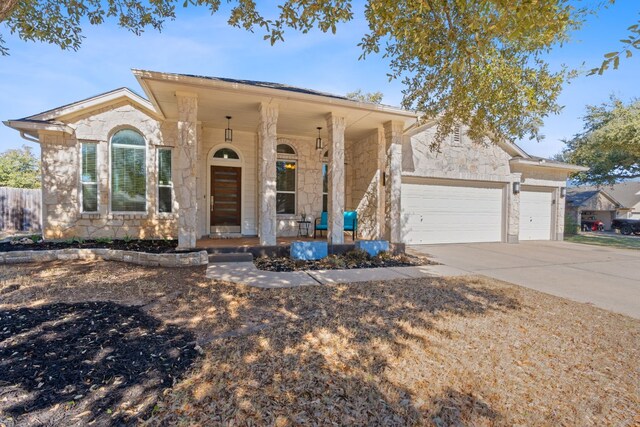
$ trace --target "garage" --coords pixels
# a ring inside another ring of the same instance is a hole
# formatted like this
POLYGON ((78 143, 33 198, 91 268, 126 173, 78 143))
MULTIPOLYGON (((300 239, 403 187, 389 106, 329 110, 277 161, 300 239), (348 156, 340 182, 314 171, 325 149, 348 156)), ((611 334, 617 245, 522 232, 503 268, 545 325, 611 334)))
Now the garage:
POLYGON ((552 192, 546 190, 526 189, 524 187, 520 194, 520 210, 519 233, 519 240, 551 240, 552 211, 552 192))
POLYGON ((463 243, 472 242, 499 242, 503 240, 504 208, 504 184, 455 180, 421 180, 407 178, 403 179, 401 200, 404 243, 411 244, 463 243))

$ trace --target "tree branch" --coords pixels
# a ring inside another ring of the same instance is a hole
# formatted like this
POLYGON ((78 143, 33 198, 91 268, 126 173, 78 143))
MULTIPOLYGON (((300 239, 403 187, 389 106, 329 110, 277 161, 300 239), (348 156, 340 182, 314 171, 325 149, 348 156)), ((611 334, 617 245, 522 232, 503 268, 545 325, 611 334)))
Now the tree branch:
POLYGON ((0 4, 0 22, 2 22, 6 20, 17 6, 19 2, 19 0, 3 0, 0 4))

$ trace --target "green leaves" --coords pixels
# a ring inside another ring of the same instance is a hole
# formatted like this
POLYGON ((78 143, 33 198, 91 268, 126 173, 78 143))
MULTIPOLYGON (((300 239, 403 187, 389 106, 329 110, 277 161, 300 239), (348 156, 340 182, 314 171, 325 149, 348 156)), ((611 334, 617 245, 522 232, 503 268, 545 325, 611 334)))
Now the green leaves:
POLYGON ((634 100, 627 105, 613 96, 609 103, 595 106, 591 105, 587 106, 587 112, 584 118, 585 123, 583 132, 574 136, 571 140, 565 141, 566 147, 562 154, 563 158, 572 163, 588 166, 591 170, 577 174, 574 178, 577 182, 592 184, 614 183, 621 180, 640 177, 640 100, 634 100))
POLYGON ((4 186, 18 188, 40 188, 40 162, 33 154, 30 147, 25 145, 20 149, 12 149, 0 154, 0 186, 4 186))
POLYGON ((605 58, 600 66, 590 69, 587 73, 587 75, 596 75, 594 74, 602 75, 612 64, 614 70, 619 68, 620 61, 620 57, 623 51, 627 59, 633 56, 631 49, 640 49, 640 24, 633 24, 626 29, 631 33, 627 38, 619 40, 622 44, 622 48, 620 51, 610 52, 604 55, 605 58))

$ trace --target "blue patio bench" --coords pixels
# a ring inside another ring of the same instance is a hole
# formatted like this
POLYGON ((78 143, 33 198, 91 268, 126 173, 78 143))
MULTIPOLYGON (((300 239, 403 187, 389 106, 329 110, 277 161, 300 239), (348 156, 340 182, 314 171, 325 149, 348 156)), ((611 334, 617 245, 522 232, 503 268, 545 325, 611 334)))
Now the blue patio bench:
MULTIPOLYGON (((344 220, 344 231, 348 231, 352 232, 352 238, 354 241, 357 236, 357 211, 345 211, 343 216, 344 220)), ((320 234, 322 237, 322 231, 328 231, 328 212, 322 212, 320 218, 315 218, 314 229, 314 240, 316 237, 316 232, 320 230, 320 234)))

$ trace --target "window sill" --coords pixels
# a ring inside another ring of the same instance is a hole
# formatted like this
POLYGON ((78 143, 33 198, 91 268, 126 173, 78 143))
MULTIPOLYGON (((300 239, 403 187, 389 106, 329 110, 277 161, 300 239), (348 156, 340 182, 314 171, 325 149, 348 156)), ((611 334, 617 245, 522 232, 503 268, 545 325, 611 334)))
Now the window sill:
POLYGON ((141 212, 137 213, 132 212, 130 213, 110 213, 107 215, 107 219, 111 220, 126 219, 144 219, 148 218, 148 214, 146 213, 141 212))
POLYGON ((81 212, 79 218, 82 219, 99 219, 101 216, 99 212, 81 212))
POLYGON ((171 220, 179 218, 177 213, 170 212, 172 213, 165 212, 161 213, 159 211, 156 215, 158 219, 165 220, 171 220))

